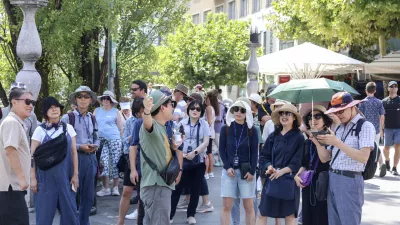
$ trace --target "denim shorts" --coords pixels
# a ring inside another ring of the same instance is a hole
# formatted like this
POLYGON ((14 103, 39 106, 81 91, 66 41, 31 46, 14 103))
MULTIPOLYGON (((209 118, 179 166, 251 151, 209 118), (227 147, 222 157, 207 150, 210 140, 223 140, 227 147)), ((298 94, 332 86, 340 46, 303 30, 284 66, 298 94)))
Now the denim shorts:
POLYGON ((233 177, 229 177, 226 170, 224 169, 222 170, 221 185, 221 197, 239 198, 242 199, 253 198, 255 197, 256 183, 256 177, 254 174, 254 178, 252 181, 242 180, 239 168, 234 170, 235 176, 233 177))
POLYGON ((393 146, 395 144, 400 144, 400 129, 385 129, 384 132, 385 137, 384 138, 384 146, 393 146))

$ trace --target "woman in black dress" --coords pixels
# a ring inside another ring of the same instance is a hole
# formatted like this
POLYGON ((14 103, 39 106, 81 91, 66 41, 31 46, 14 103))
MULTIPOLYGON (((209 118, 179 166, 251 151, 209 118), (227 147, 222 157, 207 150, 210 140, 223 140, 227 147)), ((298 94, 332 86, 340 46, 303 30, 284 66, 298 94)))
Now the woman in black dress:
POLYGON ((285 225, 295 225, 298 211, 300 196, 300 189, 295 185, 294 176, 300 168, 304 144, 304 137, 299 129, 301 122, 301 117, 297 111, 296 107, 290 104, 285 104, 279 109, 275 110, 272 114, 272 119, 276 127, 275 132, 268 137, 260 154, 259 166, 261 171, 267 175, 263 190, 259 207, 260 212, 257 219, 257 225, 266 225, 268 217, 277 218, 285 218, 285 225))
MULTIPOLYGON (((318 141, 314 138, 310 138, 304 142, 304 149, 302 159, 302 166, 296 175, 295 180, 298 187, 302 188, 302 219, 304 225, 328 225, 327 202, 326 200, 322 201, 318 201, 315 196, 315 188, 319 173, 323 171, 328 171, 329 167, 329 162, 323 163, 319 160, 319 158, 316 145, 319 145, 318 141), (309 186, 302 186, 303 181, 300 177, 305 170, 315 170, 316 171, 309 186)), ((332 124, 332 120, 329 116, 325 114, 326 110, 323 106, 318 105, 311 111, 307 112, 303 118, 303 122, 307 128, 306 134, 311 137, 310 129, 317 130, 321 130, 325 128, 329 128, 332 124)))

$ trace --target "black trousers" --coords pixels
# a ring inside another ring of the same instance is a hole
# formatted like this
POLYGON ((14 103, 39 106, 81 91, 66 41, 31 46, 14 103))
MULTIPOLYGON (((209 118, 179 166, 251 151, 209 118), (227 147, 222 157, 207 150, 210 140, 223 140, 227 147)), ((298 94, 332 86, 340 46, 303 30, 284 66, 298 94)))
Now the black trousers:
POLYGON ((14 192, 10 184, 8 191, 0 192, 0 225, 29 225, 29 217, 27 205, 25 201, 25 196, 27 192, 25 191, 15 191, 14 192))
POLYGON ((184 168, 182 175, 180 183, 176 185, 175 189, 172 193, 171 198, 171 209, 170 220, 174 217, 179 199, 182 192, 183 188, 190 188, 191 192, 190 201, 187 211, 187 217, 195 216, 198 203, 200 194, 200 190, 201 186, 203 180, 206 167, 204 163, 201 164, 191 169, 185 170, 184 168))

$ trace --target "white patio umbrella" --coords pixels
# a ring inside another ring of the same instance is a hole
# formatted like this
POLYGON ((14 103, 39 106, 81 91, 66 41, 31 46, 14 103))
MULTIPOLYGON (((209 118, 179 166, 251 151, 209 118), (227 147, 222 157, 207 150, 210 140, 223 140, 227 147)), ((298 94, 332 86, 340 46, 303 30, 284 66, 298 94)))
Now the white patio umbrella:
POLYGON ((317 78, 323 75, 328 74, 332 75, 348 73, 358 69, 363 69, 364 63, 349 57, 307 42, 294 47, 290 48, 260 57, 258 57, 259 68, 261 73, 274 74, 282 73, 291 74, 292 77, 296 79, 317 78))
POLYGON ((374 74, 400 74, 400 51, 396 51, 385 56, 370 63, 365 65, 365 73, 374 74))

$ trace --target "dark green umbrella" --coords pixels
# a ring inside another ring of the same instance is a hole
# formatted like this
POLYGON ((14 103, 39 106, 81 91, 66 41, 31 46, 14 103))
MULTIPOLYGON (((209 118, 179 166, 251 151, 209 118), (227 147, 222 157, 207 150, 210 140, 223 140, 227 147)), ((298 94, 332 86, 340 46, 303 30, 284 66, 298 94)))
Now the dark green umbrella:
POLYGON ((324 78, 320 78, 316 79, 305 79, 291 80, 287 83, 281 84, 271 93, 267 96, 274 98, 284 100, 291 102, 295 104, 303 103, 318 102, 329 102, 334 94, 338 92, 348 92, 352 95, 361 95, 356 90, 346 83, 344 82, 335 81, 324 78))

